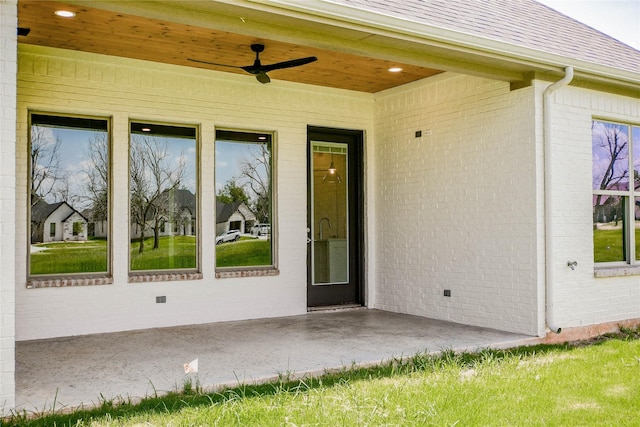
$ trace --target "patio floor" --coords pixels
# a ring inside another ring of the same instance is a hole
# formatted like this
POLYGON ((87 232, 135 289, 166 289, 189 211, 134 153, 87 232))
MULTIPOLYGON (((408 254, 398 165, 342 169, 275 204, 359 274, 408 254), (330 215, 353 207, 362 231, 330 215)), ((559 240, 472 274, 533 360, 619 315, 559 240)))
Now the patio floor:
POLYGON ((100 399, 130 398, 134 401, 145 396, 179 390, 191 374, 184 374, 184 364, 198 358, 199 363, 198 380, 205 389, 274 379, 281 375, 319 374, 328 369, 370 364, 427 351, 431 352, 445 349, 474 350, 487 347, 502 348, 538 342, 537 338, 518 334, 467 326, 419 317, 362 308, 358 309, 315 312, 300 316, 207 324, 20 342, 16 342, 16 403, 19 410, 38 411, 100 404, 100 399))

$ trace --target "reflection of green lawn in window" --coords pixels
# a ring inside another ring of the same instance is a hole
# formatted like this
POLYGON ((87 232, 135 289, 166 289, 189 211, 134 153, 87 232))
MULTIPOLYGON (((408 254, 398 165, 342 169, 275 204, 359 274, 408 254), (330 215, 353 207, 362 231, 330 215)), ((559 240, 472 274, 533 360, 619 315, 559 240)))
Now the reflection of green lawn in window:
POLYGON ((236 267, 259 266, 267 266, 272 264, 271 255, 271 240, 244 239, 237 242, 220 244, 216 246, 216 267, 236 267))
POLYGON ((31 253, 30 267, 32 275, 45 274, 93 273, 107 271, 107 252, 106 239, 93 239, 83 242, 55 242, 31 245, 36 251, 31 253))
MULTIPOLYGON (((612 224, 603 225, 599 224, 598 228, 594 230, 594 262, 606 262, 625 261, 623 246, 622 229, 621 225, 615 226, 612 224)), ((636 227, 635 231, 636 253, 636 257, 640 256, 640 229, 636 227)))
POLYGON ((153 236, 144 239, 144 252, 139 253, 139 239, 132 240, 130 248, 131 264, 131 270, 153 270, 196 269, 196 240, 195 236, 161 236, 159 242, 159 248, 154 250, 153 247, 153 236))

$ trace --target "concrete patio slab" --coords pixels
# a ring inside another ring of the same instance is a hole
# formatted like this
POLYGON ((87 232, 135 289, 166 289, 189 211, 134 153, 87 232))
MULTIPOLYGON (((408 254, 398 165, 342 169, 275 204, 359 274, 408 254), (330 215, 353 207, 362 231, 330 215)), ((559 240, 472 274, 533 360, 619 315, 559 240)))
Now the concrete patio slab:
POLYGON ((22 342, 16 343, 16 401, 18 410, 37 411, 97 405, 101 399, 138 398, 182 389, 185 380, 194 374, 184 374, 184 364, 198 358, 199 363, 198 380, 206 390, 228 385, 266 381, 282 375, 320 374, 326 370, 357 365, 367 365, 424 352, 440 351, 445 349, 472 350, 489 347, 502 348, 538 342, 537 338, 518 334, 467 326, 413 316, 361 308, 357 309, 315 312, 300 316, 155 329, 22 342))

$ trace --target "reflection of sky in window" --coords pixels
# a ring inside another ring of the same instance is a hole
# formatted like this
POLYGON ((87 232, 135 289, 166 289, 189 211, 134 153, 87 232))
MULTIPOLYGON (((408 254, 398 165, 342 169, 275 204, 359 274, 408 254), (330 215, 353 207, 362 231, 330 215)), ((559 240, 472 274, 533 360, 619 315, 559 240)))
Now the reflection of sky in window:
MULTIPOLYGON (((616 131, 623 133, 622 137, 628 139, 628 127, 624 125, 594 121, 592 132, 592 163, 593 189, 599 189, 604 175, 611 161, 611 156, 607 139, 616 131)), ((614 167, 614 177, 626 176, 619 180, 613 180, 607 185, 607 189, 612 189, 623 190, 628 188, 628 144, 621 153, 615 160, 614 167)), ((634 158, 640 160, 640 154, 634 152, 634 158)), ((634 161, 634 168, 637 163, 640 170, 640 162, 634 161)))
POLYGON ((180 188, 185 188, 195 194, 196 188, 196 141, 192 139, 182 138, 162 137, 161 139, 166 142, 168 156, 166 160, 171 168, 176 168, 183 162, 185 166, 185 171, 184 178, 181 184, 180 188))
MULTIPOLYGON (((60 140, 59 151, 59 167, 67 179, 69 195, 68 200, 63 200, 70 203, 75 209, 80 210, 87 208, 88 201, 86 194, 87 175, 84 171, 92 167, 88 157, 90 141, 97 136, 106 132, 94 130, 40 126, 33 126, 38 128, 41 139, 40 143, 52 148, 56 141, 60 140)), ((47 202, 52 203, 62 201, 61 197, 49 193, 45 198, 47 202)), ((63 189, 64 181, 59 181, 54 191, 63 189)), ((48 168, 46 164, 40 163, 37 167, 48 168)), ((48 155, 40 161, 48 161, 48 155)))
POLYGON ((234 179, 240 175, 241 161, 248 160, 255 158, 255 154, 250 151, 256 149, 256 143, 246 143, 235 141, 226 141, 216 140, 215 163, 215 178, 216 194, 225 186, 227 182, 234 179))
MULTIPOLYGON (((89 149, 91 140, 102 134, 101 138, 107 138, 106 132, 94 130, 71 128, 63 128, 44 126, 33 126, 38 128, 42 143, 51 148, 59 139, 59 167, 67 178, 69 195, 67 202, 79 211, 87 208, 89 203, 86 192, 87 176, 86 171, 93 167, 89 158, 89 149)), ((195 194, 196 184, 196 143, 194 139, 170 137, 159 137, 162 141, 166 142, 167 156, 165 160, 169 166, 173 168, 184 162, 185 166, 185 175, 181 188, 186 188, 195 194)), ((44 199, 50 203, 62 201, 59 195, 50 194, 44 199)), ((62 190, 64 186, 63 181, 59 181, 55 190, 62 190)), ((39 167, 44 168, 49 166, 40 162, 39 167)), ((43 162, 49 160, 44 157, 43 162)))
POLYGON ((180 166, 182 161, 185 166, 183 179, 179 188, 186 188, 194 194, 196 194, 196 142, 194 139, 186 138, 170 137, 159 135, 133 134, 131 136, 133 141, 137 137, 152 137, 158 140, 161 144, 166 146, 166 153, 167 157, 163 160, 170 169, 174 169, 180 166))
MULTIPOLYGON (((633 127, 631 132, 632 132, 633 159, 633 163, 634 171, 638 171, 640 174, 640 127, 633 127)), ((635 184, 635 189, 638 189, 638 183, 635 184)))

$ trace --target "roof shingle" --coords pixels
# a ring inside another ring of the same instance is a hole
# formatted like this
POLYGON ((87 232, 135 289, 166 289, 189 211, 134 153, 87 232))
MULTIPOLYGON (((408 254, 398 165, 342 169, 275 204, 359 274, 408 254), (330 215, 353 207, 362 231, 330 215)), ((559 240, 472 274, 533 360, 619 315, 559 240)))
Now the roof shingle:
POLYGON ((401 19, 425 24, 440 28, 536 50, 590 63, 633 72, 640 72, 640 51, 633 48, 603 33, 533 0, 405 0, 399 1, 377 0, 330 0, 333 2, 401 19))

